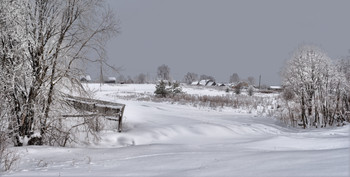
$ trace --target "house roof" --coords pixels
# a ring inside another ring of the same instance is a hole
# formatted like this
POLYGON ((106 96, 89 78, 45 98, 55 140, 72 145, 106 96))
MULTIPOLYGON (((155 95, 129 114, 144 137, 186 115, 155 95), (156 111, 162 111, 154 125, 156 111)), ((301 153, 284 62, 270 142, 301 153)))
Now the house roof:
POLYGON ((116 81, 116 77, 108 77, 108 80, 111 81, 116 81))
POLYGON ((209 80, 201 80, 201 82, 200 80, 198 84, 201 85, 205 86, 209 80))
POLYGON ((198 85, 200 83, 197 81, 195 81, 190 84, 192 85, 198 85))
POLYGON ((270 89, 282 89, 282 86, 270 86, 270 89))

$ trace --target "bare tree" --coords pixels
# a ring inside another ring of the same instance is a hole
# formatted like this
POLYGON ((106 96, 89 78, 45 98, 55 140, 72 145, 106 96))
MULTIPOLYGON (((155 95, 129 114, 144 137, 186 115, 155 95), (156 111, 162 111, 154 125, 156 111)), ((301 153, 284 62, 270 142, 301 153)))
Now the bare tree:
POLYGON ((185 83, 190 84, 195 81, 198 80, 198 75, 196 73, 188 72, 184 77, 184 81, 185 83))
POLYGON ((237 95, 241 93, 242 85, 243 84, 238 84, 234 87, 234 91, 237 95))
POLYGON ((249 76, 247 80, 248 80, 248 84, 250 85, 254 85, 255 83, 255 78, 251 76, 249 76))
POLYGON ((169 66, 168 66, 164 64, 160 66, 157 69, 157 73, 158 79, 163 80, 168 80, 169 82, 170 78, 170 70, 169 66))
POLYGON ((134 80, 129 76, 128 75, 126 82, 126 83, 130 84, 134 83, 134 80))
POLYGON ((250 85, 247 90, 247 92, 249 96, 253 96, 254 92, 254 87, 251 85, 250 85))
POLYGON ((126 81, 126 79, 124 75, 119 75, 117 78, 117 82, 121 83, 125 83, 126 81))
POLYGON ((240 79, 238 74, 237 73, 233 73, 230 77, 229 82, 232 83, 239 83, 240 79))
POLYGON ((141 73, 136 77, 135 81, 140 84, 142 84, 146 83, 146 75, 142 73, 141 73))
POLYGON ((215 82, 215 78, 212 76, 207 75, 203 74, 200 76, 200 80, 210 80, 215 82))
POLYGON ((83 91, 79 81, 79 76, 82 72, 79 66, 84 61, 104 61, 105 52, 104 47, 108 38, 117 32, 116 23, 114 16, 101 1, 95 0, 84 1, 80 0, 52 1, 43 0, 17 1, 4 0, 0 4, 0 29, 1 80, 0 85, 6 94, 1 96, 0 100, 7 104, 8 108, 1 110, 6 112, 11 136, 15 138, 13 143, 19 146, 23 144, 24 136, 32 140, 34 132, 39 134, 38 143, 51 143, 51 133, 70 134, 62 126, 62 120, 58 118, 60 109, 52 109, 64 103, 64 94, 61 90, 62 87, 83 91), (89 58, 91 52, 95 53, 96 59, 89 58))

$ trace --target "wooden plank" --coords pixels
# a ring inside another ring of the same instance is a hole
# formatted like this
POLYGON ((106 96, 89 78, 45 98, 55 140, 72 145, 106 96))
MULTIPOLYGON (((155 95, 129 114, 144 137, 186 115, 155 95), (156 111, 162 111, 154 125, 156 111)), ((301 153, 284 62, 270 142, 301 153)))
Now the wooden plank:
POLYGON ((65 118, 73 117, 71 118, 84 117, 102 117, 108 120, 117 121, 119 121, 119 117, 115 118, 111 118, 111 117, 99 114, 86 114, 82 115, 60 115, 65 118))
POLYGON ((97 116, 95 117, 99 116, 103 116, 105 115, 95 114, 85 114, 81 115, 61 115, 61 116, 66 118, 67 117, 94 117, 97 116))
POLYGON ((72 105, 75 109, 80 110, 94 112, 98 112, 98 113, 107 115, 112 116, 116 114, 118 114, 124 109, 125 105, 121 104, 116 104, 109 102, 103 102, 103 104, 100 103, 102 102, 96 102, 101 100, 93 100, 93 102, 86 102, 89 100, 76 100, 73 98, 69 98, 71 99, 67 99, 67 102, 72 105), (109 105, 106 104, 109 103, 109 105))

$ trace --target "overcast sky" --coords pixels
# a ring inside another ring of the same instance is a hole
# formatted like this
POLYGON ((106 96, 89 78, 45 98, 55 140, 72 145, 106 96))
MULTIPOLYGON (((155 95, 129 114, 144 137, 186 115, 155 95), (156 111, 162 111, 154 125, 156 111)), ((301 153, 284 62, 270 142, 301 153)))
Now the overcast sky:
POLYGON ((168 65, 171 69, 171 77, 180 81, 187 72, 192 72, 214 76, 218 81, 227 82, 231 73, 238 73, 240 77, 244 79, 251 75, 257 79, 262 74, 262 82, 269 85, 276 85, 281 83, 279 73, 282 67, 293 51, 299 44, 316 44, 323 48, 331 58, 338 58, 349 54, 350 44, 350 0, 344 0, 292 0, 288 1, 280 0, 152 0, 112 0, 107 1, 119 20, 121 33, 108 43, 108 55, 110 63, 123 67, 122 74, 126 76, 134 76, 140 73, 144 73, 155 77, 157 67, 162 64, 168 65))

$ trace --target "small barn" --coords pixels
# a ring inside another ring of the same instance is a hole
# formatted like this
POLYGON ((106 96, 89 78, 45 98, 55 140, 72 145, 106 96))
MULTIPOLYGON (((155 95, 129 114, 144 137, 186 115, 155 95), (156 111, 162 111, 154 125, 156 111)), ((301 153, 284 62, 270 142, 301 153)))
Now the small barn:
POLYGON ((215 85, 221 87, 226 86, 224 83, 218 83, 215 85))
POLYGON ((283 87, 281 86, 269 86, 268 90, 277 91, 282 91, 283 89, 283 87))
POLYGON ((105 79, 105 83, 116 83, 116 79, 117 81, 116 77, 108 77, 106 81, 105 79))
POLYGON ((195 81, 191 83, 192 86, 196 86, 199 85, 199 81, 195 81))

